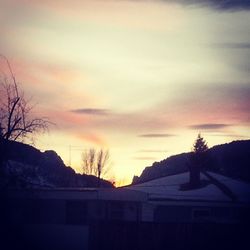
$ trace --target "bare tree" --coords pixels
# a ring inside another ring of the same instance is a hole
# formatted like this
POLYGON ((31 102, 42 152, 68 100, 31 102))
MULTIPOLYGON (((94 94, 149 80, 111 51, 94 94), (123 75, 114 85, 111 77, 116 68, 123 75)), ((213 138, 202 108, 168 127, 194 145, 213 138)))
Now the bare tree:
POLYGON ((92 148, 85 150, 82 154, 82 166, 83 172, 84 174, 93 175, 97 175, 97 169, 95 165, 96 159, 97 152, 96 154, 96 149, 92 148))
POLYGON ((2 56, 6 62, 8 71, 8 75, 2 73, 0 77, 0 123, 2 138, 6 140, 21 140, 25 139, 28 135, 33 134, 40 131, 44 131, 48 129, 49 121, 45 118, 37 118, 32 116, 31 114, 33 107, 30 103, 25 97, 23 91, 21 91, 15 77, 9 62, 6 58, 2 56))
POLYGON ((109 150, 105 150, 103 149, 97 150, 93 148, 89 148, 91 149, 85 150, 82 154, 82 165, 83 173, 85 174, 94 175, 99 178, 99 182, 98 186, 100 183, 100 179, 106 176, 110 170, 110 157, 109 150))
POLYGON ((97 154, 97 176, 100 180, 101 177, 106 175, 110 169, 109 170, 110 164, 109 165, 110 157, 109 150, 106 150, 100 149, 97 154))
POLYGON ((18 83, 15 77, 10 64, 6 57, 0 55, 0 56, 4 61, 7 67, 7 73, 0 69, 0 132, 0 165, 1 165, 8 160, 8 141, 23 141, 27 138, 31 138, 30 136, 37 132, 43 131, 47 130, 50 123, 47 118, 35 117, 32 115, 33 105, 31 105, 30 101, 26 99, 23 92, 20 88, 18 83))

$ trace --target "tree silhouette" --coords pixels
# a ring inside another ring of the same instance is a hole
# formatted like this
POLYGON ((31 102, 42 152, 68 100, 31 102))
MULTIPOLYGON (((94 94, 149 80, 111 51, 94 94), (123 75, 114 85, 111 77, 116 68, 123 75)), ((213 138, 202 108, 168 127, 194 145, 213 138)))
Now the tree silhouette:
POLYGON ((101 176, 102 176, 106 175, 109 170, 109 166, 110 155, 108 150, 106 150, 100 149, 97 155, 97 172, 98 182, 99 182, 98 186, 100 186, 100 180, 101 176))
POLYGON ((97 169, 95 165, 96 159, 96 149, 92 148, 85 150, 82 154, 82 167, 83 173, 89 175, 93 175, 97 176, 97 169))
POLYGON ((100 184, 100 179, 106 175, 110 170, 110 157, 109 150, 105 150, 103 149, 97 150, 93 148, 89 148, 91 149, 85 150, 82 154, 82 169, 84 174, 93 175, 97 176, 98 178, 98 187, 100 184))
POLYGON ((202 137, 200 133, 199 133, 196 140, 195 141, 193 147, 193 153, 195 153, 197 155, 201 155, 207 151, 208 149, 207 143, 206 142, 203 137, 202 137))
POLYGON ((190 183, 191 187, 195 188, 200 186, 200 173, 205 167, 207 157, 207 153, 208 147, 206 142, 199 132, 199 134, 193 145, 192 151, 190 159, 190 163, 189 167, 190 173, 190 183))
POLYGON ((29 135, 42 130, 43 131, 47 130, 49 122, 46 118, 34 117, 31 114, 33 107, 30 103, 25 97, 23 91, 21 91, 18 83, 17 82, 9 62, 4 56, 7 66, 9 75, 3 74, 0 77, 0 95, 1 99, 0 104, 0 123, 1 131, 3 139, 8 140, 21 140, 25 139, 29 135))
POLYGON ((21 90, 12 70, 11 66, 7 58, 0 55, 3 59, 6 64, 7 68, 7 72, 4 73, 1 69, 0 82, 0 146, 1 154, 0 161, 0 165, 2 165, 4 161, 8 160, 8 141, 22 141, 30 137, 34 133, 47 130, 50 123, 47 118, 35 117, 31 114, 34 106, 26 99, 22 90, 21 90))

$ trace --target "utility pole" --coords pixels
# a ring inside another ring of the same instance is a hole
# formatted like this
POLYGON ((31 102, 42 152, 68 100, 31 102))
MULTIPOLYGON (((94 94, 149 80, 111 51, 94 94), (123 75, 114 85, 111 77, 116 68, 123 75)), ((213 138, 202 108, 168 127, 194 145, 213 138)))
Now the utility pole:
POLYGON ((69 145, 69 163, 68 163, 70 167, 71 165, 71 145, 69 145))

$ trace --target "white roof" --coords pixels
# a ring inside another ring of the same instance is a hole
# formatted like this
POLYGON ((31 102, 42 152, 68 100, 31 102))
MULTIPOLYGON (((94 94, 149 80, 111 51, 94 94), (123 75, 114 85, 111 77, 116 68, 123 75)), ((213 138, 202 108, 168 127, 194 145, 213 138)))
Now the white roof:
MULTIPOLYGON (((132 190, 141 191, 147 193, 149 199, 158 199, 181 200, 186 200, 209 201, 231 201, 230 197, 229 197, 221 190, 215 184, 209 183, 205 186, 198 189, 188 190, 186 191, 180 190, 180 184, 188 183, 189 179, 189 172, 180 174, 174 175, 152 180, 144 183, 133 185, 124 188, 132 190)), ((250 202, 250 184, 240 181, 235 180, 221 175, 209 172, 209 174, 215 178, 220 182, 229 188, 237 198, 239 202, 250 202)), ((205 175, 201 173, 201 180, 208 180, 205 175)))

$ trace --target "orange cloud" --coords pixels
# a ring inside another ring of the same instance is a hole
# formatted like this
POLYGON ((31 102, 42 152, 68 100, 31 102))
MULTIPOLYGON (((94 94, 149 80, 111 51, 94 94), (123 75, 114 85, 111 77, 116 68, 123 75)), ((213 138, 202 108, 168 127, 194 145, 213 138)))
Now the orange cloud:
POLYGON ((74 135, 78 138, 84 141, 88 141, 102 147, 106 147, 107 145, 106 141, 100 136, 96 134, 90 133, 77 133, 79 134, 74 135))

